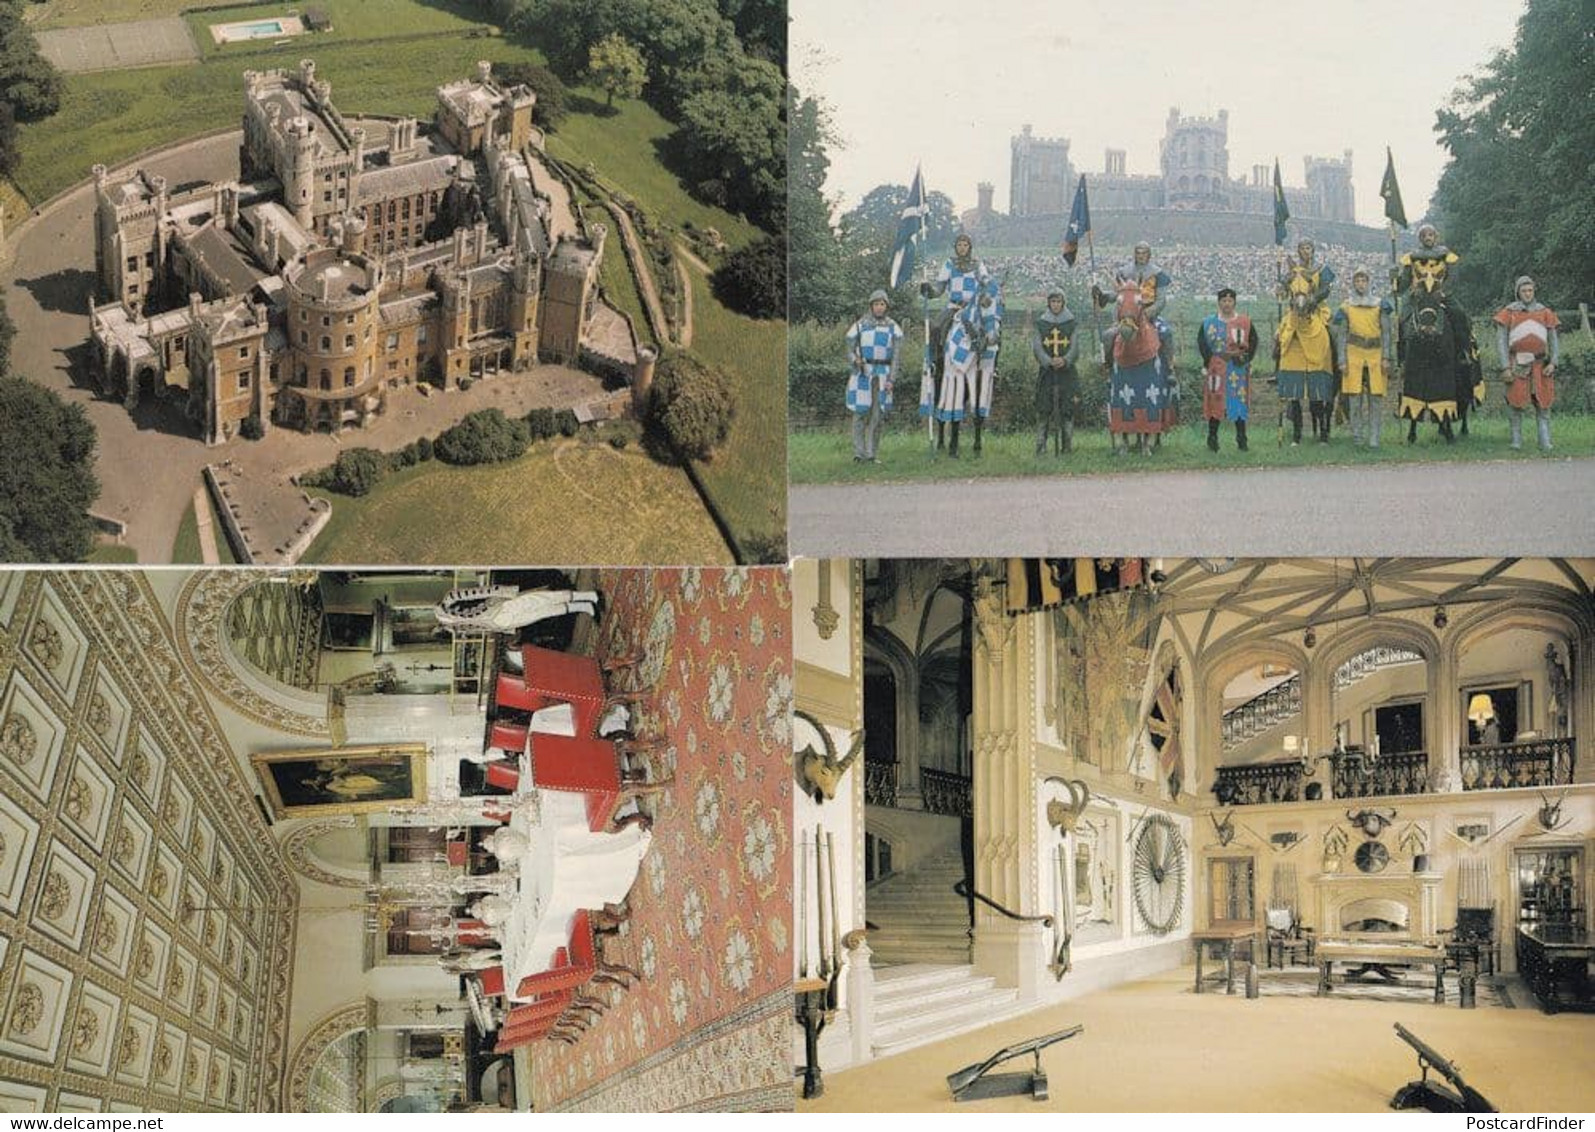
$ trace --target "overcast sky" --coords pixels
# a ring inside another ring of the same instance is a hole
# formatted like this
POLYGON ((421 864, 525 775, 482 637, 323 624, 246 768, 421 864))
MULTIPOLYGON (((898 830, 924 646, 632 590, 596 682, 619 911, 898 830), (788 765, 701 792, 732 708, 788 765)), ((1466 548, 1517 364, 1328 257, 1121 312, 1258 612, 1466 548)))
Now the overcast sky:
POLYGON ((1344 0, 1322 5, 1281 4, 1274 0, 1104 2, 1091 0, 789 0, 795 78, 802 93, 823 96, 839 135, 826 192, 846 209, 879 183, 906 183, 922 161, 928 188, 949 194, 960 210, 974 206, 976 182, 992 181, 998 210, 1008 208, 1010 138, 1029 122, 1038 136, 1068 138, 1076 172, 1101 172, 1105 147, 1125 148, 1130 174, 1158 174, 1158 149, 1170 107, 1204 117, 1228 109, 1229 172, 1232 179, 1278 157, 1286 185, 1304 185, 1303 157, 1352 154, 1358 221, 1383 224, 1379 190, 1386 144, 1392 147, 1407 213, 1414 222, 1425 210, 1447 157, 1433 133, 1435 114, 1461 79, 1513 42, 1520 0, 1344 0))

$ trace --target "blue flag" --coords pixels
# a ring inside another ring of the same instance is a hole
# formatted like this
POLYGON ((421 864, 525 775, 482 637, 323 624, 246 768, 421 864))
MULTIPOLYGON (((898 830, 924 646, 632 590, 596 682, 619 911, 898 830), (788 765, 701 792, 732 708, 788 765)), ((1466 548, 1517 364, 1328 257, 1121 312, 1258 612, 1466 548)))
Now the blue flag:
POLYGON ((1286 225, 1290 216, 1283 187, 1278 159, 1276 158, 1273 179, 1275 245, 1283 246, 1286 240, 1286 225))
POLYGON ((1066 261, 1071 267, 1075 264, 1080 242, 1088 236, 1091 230, 1091 226, 1085 175, 1081 174, 1071 208, 1068 226, 1062 245, 1062 252, 1066 261))
POLYGON ((891 260, 889 287, 894 288, 902 286, 912 275, 917 258, 919 245, 923 242, 928 209, 921 169, 917 169, 900 220, 891 260))

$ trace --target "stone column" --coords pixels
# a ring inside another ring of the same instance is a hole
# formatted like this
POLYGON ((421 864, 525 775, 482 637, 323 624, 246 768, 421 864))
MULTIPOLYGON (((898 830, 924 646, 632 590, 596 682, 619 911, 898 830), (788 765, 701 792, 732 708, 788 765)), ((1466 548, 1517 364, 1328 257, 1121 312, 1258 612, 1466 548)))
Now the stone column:
POLYGON ((1442 632, 1439 656, 1428 663, 1426 745, 1428 749, 1431 789, 1437 793, 1461 792, 1463 785, 1460 754, 1462 740, 1460 711, 1459 672, 1460 662, 1454 637, 1442 632))
MULTIPOLYGON (((1033 724, 1030 718, 1032 627, 1004 613, 1002 592, 988 577, 977 581, 974 603, 976 630, 973 664, 973 754, 972 783, 975 890, 1021 916, 1038 914, 1036 871, 1037 855, 1033 724)), ((1011 920, 976 902, 973 962, 979 974, 995 977, 999 985, 1019 987, 1021 1001, 1034 1001, 1040 993, 1040 973, 1046 961, 1042 925, 1011 920)))
POLYGON ((1578 783, 1595 783, 1595 638, 1588 634, 1581 634, 1569 643, 1570 676, 1571 680, 1570 731, 1575 740, 1573 780, 1578 783))
POLYGON ((872 1059, 874 979, 870 960, 872 953, 865 939, 865 932, 849 933, 855 941, 848 953, 845 987, 852 1059, 853 1063, 861 1063, 872 1059))

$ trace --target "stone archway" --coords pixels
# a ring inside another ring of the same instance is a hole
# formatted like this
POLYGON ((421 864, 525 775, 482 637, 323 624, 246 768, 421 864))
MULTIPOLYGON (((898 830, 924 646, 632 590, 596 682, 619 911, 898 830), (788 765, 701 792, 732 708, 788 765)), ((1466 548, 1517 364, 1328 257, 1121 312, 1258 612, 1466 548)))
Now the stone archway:
POLYGON ((317 1062, 332 1044, 352 1033, 366 1027, 369 1015, 367 1002, 362 1000, 341 1006, 318 1021, 298 1044, 289 1060, 285 1079, 282 1111, 302 1113, 308 1111, 310 1081, 317 1062))

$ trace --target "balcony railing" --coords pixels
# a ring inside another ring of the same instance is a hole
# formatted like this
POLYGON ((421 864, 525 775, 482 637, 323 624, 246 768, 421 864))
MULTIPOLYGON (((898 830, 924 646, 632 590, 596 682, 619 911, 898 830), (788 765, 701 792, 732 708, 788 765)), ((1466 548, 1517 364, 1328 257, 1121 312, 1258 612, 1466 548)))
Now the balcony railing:
POLYGON ((1409 795, 1426 793, 1429 789, 1428 756, 1423 752, 1386 753, 1370 763, 1358 750, 1354 749, 1346 754, 1331 756, 1331 787, 1334 798, 1360 798, 1393 795, 1409 795))
POLYGON ((1221 726, 1223 750, 1234 750, 1256 736, 1301 713, 1301 680, 1298 674, 1287 679, 1248 701, 1224 713, 1221 726))
POLYGON ((925 811, 929 813, 964 817, 971 815, 971 780, 966 777, 934 769, 920 768, 920 786, 925 811))
POLYGON ((1220 805, 1232 806, 1301 801, 1305 775, 1301 760, 1283 760, 1279 761, 1218 768, 1213 791, 1220 805))
POLYGON ((874 762, 866 760, 863 765, 865 781, 865 799, 867 804, 889 807, 895 807, 897 798, 897 767, 896 763, 874 762))
POLYGON ((1465 791, 1520 787, 1541 788, 1571 784, 1575 757, 1575 741, 1572 737, 1524 741, 1497 745, 1464 747, 1461 752, 1461 774, 1465 791))

